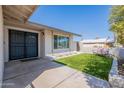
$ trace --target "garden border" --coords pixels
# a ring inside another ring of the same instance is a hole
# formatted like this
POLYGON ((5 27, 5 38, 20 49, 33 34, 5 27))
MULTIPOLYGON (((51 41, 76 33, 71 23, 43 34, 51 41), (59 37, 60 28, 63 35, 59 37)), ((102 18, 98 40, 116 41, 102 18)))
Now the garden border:
POLYGON ((124 76, 118 74, 118 65, 117 58, 113 58, 112 66, 109 74, 109 82, 111 86, 111 87, 116 88, 114 87, 119 88, 124 88, 124 76))

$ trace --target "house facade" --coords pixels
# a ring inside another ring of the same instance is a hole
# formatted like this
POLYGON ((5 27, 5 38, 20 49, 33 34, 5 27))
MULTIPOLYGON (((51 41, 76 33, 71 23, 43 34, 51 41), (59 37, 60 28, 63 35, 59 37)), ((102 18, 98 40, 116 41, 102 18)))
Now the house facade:
MULTIPOLYGON (((64 52, 75 51, 76 49, 76 45, 74 45, 73 38, 73 36, 74 34, 52 29, 37 30, 30 29, 24 28, 26 27, 21 28, 21 27, 5 25, 4 28, 4 62, 11 62, 11 60, 16 60, 30 58, 39 57, 43 58, 51 54, 64 52)), ((35 27, 36 26, 41 26, 38 24, 31 23, 27 24, 35 27)))
POLYGON ((6 62, 10 62, 14 60, 26 59, 33 58, 43 58, 50 54, 57 53, 73 51, 77 50, 73 40, 73 36, 80 36, 80 35, 55 28, 31 22, 28 21, 28 19, 37 7, 37 6, 34 5, 30 6, 10 6, 4 5, 6 6, 0 6, 0 84, 2 84, 2 78, 4 70, 4 63, 6 62))

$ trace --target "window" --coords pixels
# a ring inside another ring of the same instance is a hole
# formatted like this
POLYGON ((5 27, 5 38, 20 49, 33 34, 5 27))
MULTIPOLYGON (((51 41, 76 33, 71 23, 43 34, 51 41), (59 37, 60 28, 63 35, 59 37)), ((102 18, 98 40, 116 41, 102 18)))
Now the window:
POLYGON ((69 48, 69 37, 60 36, 56 35, 54 35, 54 49, 60 49, 69 48))

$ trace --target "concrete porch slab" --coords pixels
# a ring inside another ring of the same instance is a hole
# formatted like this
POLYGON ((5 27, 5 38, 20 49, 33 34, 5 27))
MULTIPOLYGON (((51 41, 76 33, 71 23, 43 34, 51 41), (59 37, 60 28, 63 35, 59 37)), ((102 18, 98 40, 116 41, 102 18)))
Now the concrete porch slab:
POLYGON ((64 65, 53 62, 47 59, 38 59, 40 60, 35 60, 27 62, 8 63, 5 68, 4 78, 3 85, 4 88, 23 88, 27 87, 42 88, 87 88, 98 87, 102 88, 105 87, 109 87, 109 86, 108 82, 97 78, 86 74, 78 71, 69 67, 65 66, 64 65))
POLYGON ((65 66, 61 66, 63 67, 54 68, 49 70, 44 71, 39 77, 32 82, 32 85, 37 88, 49 88, 56 87, 59 83, 63 81, 67 78, 68 78, 72 75, 78 71, 72 69, 65 66))

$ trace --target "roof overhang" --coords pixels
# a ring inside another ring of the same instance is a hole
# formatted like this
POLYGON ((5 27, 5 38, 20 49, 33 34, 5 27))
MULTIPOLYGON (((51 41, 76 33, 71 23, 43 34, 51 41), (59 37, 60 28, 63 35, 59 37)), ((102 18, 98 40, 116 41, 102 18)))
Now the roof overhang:
POLYGON ((34 11, 37 7, 37 5, 3 5, 2 8, 3 8, 3 12, 4 22, 5 23, 9 21, 12 22, 10 21, 15 21, 23 23, 27 22, 29 17, 31 16, 34 11))
POLYGON ((35 30, 40 30, 38 31, 45 30, 45 29, 52 30, 62 32, 75 35, 76 36, 82 37, 81 36, 81 35, 74 33, 66 31, 56 28, 40 24, 32 22, 29 22, 28 20, 29 18, 38 6, 36 5, 4 5, 2 6, 3 10, 4 23, 5 25, 18 27, 30 29, 35 30))
POLYGON ((35 26, 42 29, 46 29, 56 31, 62 32, 75 35, 76 36, 82 37, 81 36, 81 35, 74 33, 70 32, 60 29, 53 27, 47 26, 45 25, 32 22, 28 22, 30 25, 35 26))

